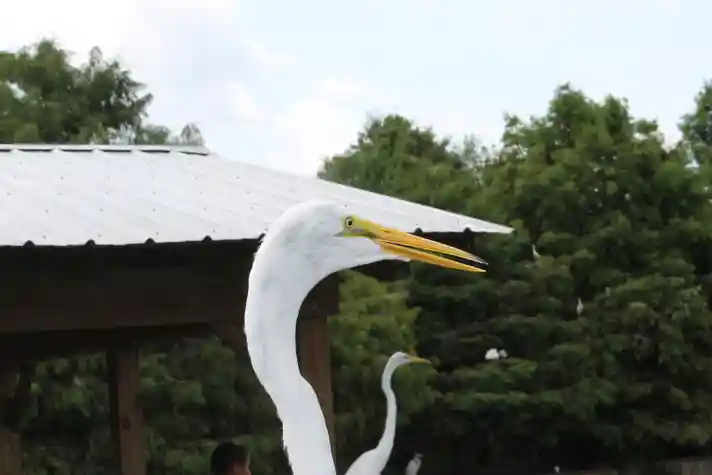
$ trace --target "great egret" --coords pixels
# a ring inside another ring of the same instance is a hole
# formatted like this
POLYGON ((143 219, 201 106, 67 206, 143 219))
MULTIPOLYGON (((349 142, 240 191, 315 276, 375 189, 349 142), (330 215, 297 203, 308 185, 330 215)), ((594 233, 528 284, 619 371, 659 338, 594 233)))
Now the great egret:
POLYGON ((380 440, 375 448, 363 453, 348 469, 345 475, 380 475, 388 462, 394 443, 397 409, 396 397, 392 388, 392 377, 397 368, 404 365, 414 363, 430 363, 428 360, 401 352, 396 352, 390 357, 385 366, 381 379, 381 386, 387 402, 387 411, 384 431, 380 440))
POLYGON ((482 259, 456 248, 382 226, 349 213, 333 203, 307 202, 288 209, 272 225, 262 240, 249 275, 244 327, 249 355, 255 374, 275 405, 278 416, 282 422, 283 444, 294 475, 332 475, 336 473, 327 427, 317 397, 309 383, 301 376, 297 360, 295 334, 299 308, 312 287, 329 275, 340 270, 388 259, 416 260, 436 265, 473 272, 484 272, 480 267, 446 258, 452 256, 467 262, 486 264, 482 259))
POLYGON ((422 454, 416 453, 406 466, 405 475, 417 475, 418 472, 422 464, 422 454))
POLYGON ((508 357, 508 353, 503 349, 490 348, 485 354, 485 361, 492 361, 496 360, 505 359, 508 357))
POLYGON ((532 255, 535 261, 541 258, 541 256, 537 250, 535 245, 533 243, 531 246, 532 251, 532 255))
POLYGON ((584 305, 581 299, 582 298, 578 298, 576 309, 576 312, 578 316, 581 316, 584 310, 584 305))

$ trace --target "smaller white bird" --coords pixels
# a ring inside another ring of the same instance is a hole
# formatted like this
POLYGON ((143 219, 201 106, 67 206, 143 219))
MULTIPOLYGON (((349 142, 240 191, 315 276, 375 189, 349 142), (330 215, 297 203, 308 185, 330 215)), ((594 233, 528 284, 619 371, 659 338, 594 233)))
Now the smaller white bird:
POLYGON ((584 306, 582 301, 579 297, 578 300, 576 308, 576 312, 578 316, 581 316, 582 312, 583 314, 584 306))
POLYGON ((346 475, 381 475, 389 459, 394 443, 397 412, 397 404, 395 394, 392 387, 392 378, 395 371, 401 366, 414 363, 431 364, 428 360, 416 356, 412 354, 407 354, 399 351, 394 353, 387 362, 381 377, 381 386, 387 402, 386 418, 384 431, 376 447, 363 453, 346 471, 346 475))
POLYGON ((416 475, 418 472, 422 464, 422 459, 423 455, 419 453, 416 453, 406 466, 405 475, 416 475))
POLYGON ((488 361, 498 360, 500 359, 500 355, 497 349, 493 348, 491 348, 486 352, 485 356, 485 360, 488 361))
POLYGON ((503 349, 499 349, 498 352, 500 359, 506 359, 508 356, 507 351, 503 349))
POLYGON ((535 245, 533 244, 531 245, 532 251, 532 255, 535 260, 538 260, 541 256, 537 250, 535 245))

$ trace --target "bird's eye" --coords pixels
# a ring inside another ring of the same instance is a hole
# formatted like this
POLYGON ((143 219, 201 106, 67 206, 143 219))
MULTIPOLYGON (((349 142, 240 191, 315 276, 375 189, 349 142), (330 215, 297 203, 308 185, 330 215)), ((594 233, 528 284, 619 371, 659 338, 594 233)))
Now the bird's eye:
POLYGON ((349 217, 348 217, 344 219, 344 224, 346 228, 352 228, 354 224, 354 222, 353 218, 349 217))

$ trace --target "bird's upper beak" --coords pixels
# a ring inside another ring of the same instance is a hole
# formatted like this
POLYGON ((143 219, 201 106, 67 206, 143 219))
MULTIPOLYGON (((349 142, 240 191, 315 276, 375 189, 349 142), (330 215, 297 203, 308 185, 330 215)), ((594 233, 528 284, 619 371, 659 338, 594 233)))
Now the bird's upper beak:
POLYGON ((423 358, 413 354, 409 354, 408 356, 411 363, 429 364, 433 364, 430 360, 423 358))
POLYGON ((472 254, 454 247, 411 234, 382 226, 372 222, 355 217, 353 228, 349 231, 349 235, 369 238, 387 252, 409 259, 443 267, 472 272, 485 272, 485 270, 472 264, 487 265, 486 261, 472 254), (452 257, 458 258, 468 263, 452 259, 452 257))

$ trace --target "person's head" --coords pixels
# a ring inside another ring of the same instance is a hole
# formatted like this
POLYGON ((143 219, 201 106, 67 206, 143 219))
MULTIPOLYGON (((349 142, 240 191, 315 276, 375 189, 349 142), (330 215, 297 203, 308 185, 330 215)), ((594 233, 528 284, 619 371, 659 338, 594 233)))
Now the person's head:
POLYGON ((213 450, 210 463, 211 471, 211 475, 251 475, 250 468, 250 459, 248 450, 245 446, 236 444, 231 442, 223 442, 213 450))

